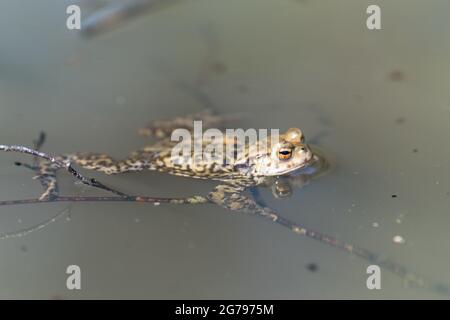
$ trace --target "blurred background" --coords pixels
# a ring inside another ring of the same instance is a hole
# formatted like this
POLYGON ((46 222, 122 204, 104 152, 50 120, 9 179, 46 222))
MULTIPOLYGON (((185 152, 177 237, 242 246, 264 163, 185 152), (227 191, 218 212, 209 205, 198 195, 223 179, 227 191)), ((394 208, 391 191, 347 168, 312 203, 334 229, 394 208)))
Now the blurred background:
MULTIPOLYGON (((43 149, 52 154, 81 151, 104 152, 119 158, 150 142, 136 132, 149 121, 200 111, 207 106, 220 113, 243 112, 243 117, 236 127, 273 128, 301 127, 308 139, 325 151, 335 164, 335 170, 282 201, 273 198, 269 190, 261 190, 263 199, 287 218, 386 256, 419 273, 450 284, 450 244, 448 230, 450 223, 450 150, 447 143, 450 127, 450 50, 448 18, 450 1, 409 1, 213 0, 182 0, 136 9, 142 13, 99 33, 83 34, 66 28, 67 5, 80 5, 82 20, 93 24, 110 1, 2 0, 0 6, 0 143, 30 145, 42 129, 49 136, 43 149), (366 9, 371 3, 381 6, 382 31, 366 29, 366 9)), ((384 298, 440 298, 433 292, 405 287, 400 279, 382 270, 381 290, 366 289, 366 262, 312 240, 300 237, 267 221, 209 205, 195 207, 146 205, 129 203, 73 203, 69 215, 43 229, 20 238, 0 240, 0 298, 76 299, 81 298, 219 299, 384 298), (82 267, 82 290, 66 290, 66 268, 73 263, 82 267)), ((216 183, 197 181, 155 173, 140 173, 114 176, 89 174, 123 191, 154 196, 183 196, 207 193, 216 183)), ((32 160, 16 154, 0 154, 0 200, 37 197, 41 190, 31 171, 12 165, 15 160, 32 160)), ((68 208, 68 203, 0 207, 0 232, 7 232, 32 226, 68 208)), ((63 195, 100 195, 104 193, 76 184, 63 172, 60 181, 63 195)))

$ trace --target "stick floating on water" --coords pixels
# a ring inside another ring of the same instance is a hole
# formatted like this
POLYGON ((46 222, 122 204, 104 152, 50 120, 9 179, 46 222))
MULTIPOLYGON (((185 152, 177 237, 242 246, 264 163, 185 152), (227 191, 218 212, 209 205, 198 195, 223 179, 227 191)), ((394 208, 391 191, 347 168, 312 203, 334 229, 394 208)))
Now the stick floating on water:
POLYGON ((64 169, 82 183, 86 185, 102 189, 113 193, 123 197, 128 197, 128 195, 119 191, 113 189, 105 185, 97 180, 93 178, 88 178, 82 175, 76 170, 72 166, 70 161, 57 158, 46 153, 30 148, 22 146, 14 145, 0 145, 0 151, 11 152, 15 152, 27 154, 31 155, 38 158, 42 158, 47 160, 56 165, 60 169, 64 169))

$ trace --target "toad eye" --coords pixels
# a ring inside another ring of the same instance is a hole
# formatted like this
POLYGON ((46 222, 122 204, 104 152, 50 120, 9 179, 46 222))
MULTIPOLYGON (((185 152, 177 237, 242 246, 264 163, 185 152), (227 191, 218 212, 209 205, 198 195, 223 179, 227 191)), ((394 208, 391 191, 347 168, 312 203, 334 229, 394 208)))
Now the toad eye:
POLYGON ((292 150, 288 148, 281 148, 278 153, 278 158, 281 160, 286 160, 290 158, 291 158, 292 154, 292 150))

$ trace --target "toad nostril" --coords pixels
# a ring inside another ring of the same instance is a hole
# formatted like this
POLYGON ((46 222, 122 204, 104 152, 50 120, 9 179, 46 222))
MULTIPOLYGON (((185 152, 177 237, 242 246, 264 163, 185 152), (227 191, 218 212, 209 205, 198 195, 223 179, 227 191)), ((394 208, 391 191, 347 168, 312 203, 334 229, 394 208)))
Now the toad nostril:
POLYGON ((302 146, 301 150, 304 151, 307 149, 303 147, 302 146))

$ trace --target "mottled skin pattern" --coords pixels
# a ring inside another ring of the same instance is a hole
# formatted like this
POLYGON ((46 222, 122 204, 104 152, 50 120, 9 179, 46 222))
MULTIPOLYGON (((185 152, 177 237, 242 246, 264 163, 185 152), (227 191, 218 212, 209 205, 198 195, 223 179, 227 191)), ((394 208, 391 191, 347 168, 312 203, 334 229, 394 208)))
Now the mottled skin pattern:
MULTIPOLYGON (((267 215, 270 210, 260 205, 244 193, 246 189, 261 185, 267 185, 269 180, 307 166, 317 159, 305 143, 301 131, 297 129, 290 129, 284 134, 280 135, 279 143, 275 145, 270 144, 270 137, 266 140, 258 141, 258 143, 268 143, 268 149, 262 154, 259 145, 252 145, 247 147, 240 158, 228 159, 227 164, 220 164, 215 161, 205 161, 195 164, 180 158, 178 162, 171 158, 172 149, 178 142, 170 141, 170 135, 174 129, 183 128, 192 131, 194 120, 202 120, 203 129, 214 127, 220 128, 234 117, 216 116, 207 111, 165 121, 156 121, 140 131, 140 133, 157 139, 155 143, 132 153, 126 158, 122 160, 116 160, 105 154, 83 153, 64 155, 60 158, 71 162, 83 168, 102 172, 106 174, 115 174, 146 170, 154 170, 180 176, 196 178, 217 180, 221 182, 209 193, 207 197, 197 196, 186 198, 184 202, 191 203, 210 201, 233 211, 242 211, 267 215)), ((58 168, 45 160, 39 162, 39 173, 38 177, 46 191, 41 195, 41 199, 46 199, 58 196, 58 188, 56 180, 56 172, 58 168)), ((225 140, 225 144, 230 143, 234 144, 237 142, 225 140)), ((212 141, 203 141, 205 145, 212 141)))

